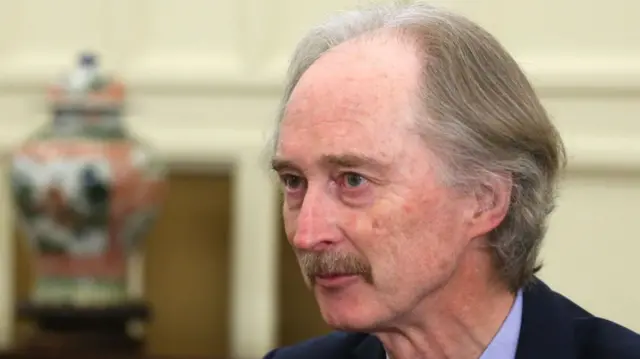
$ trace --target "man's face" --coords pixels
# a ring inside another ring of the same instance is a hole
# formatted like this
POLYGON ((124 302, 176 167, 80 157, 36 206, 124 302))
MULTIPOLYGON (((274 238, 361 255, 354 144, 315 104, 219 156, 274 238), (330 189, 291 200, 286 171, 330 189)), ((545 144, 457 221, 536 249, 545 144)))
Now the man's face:
POLYGON ((409 46, 392 40, 344 44, 319 59, 303 76, 293 93, 281 125, 274 165, 282 180, 284 195, 283 215, 286 234, 297 255, 306 281, 312 288, 324 318, 333 327, 350 330, 362 330, 378 327, 410 311, 428 295, 443 285, 452 274, 468 240, 466 199, 441 183, 439 175, 441 168, 423 141, 412 129, 414 118, 414 99, 420 68, 418 58, 409 46))

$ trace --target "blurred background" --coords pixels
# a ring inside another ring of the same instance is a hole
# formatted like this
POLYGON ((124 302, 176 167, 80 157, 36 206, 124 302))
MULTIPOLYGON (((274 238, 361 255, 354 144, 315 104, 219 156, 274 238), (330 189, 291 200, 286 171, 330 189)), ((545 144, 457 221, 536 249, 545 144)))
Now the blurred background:
MULTIPOLYGON (((299 36, 329 13, 363 4, 356 0, 297 1, 293 0, 0 0, 0 149, 4 155, 50 117, 43 103, 45 86, 73 66, 79 51, 95 51, 103 68, 122 78, 130 90, 126 123, 132 131, 149 142, 170 166, 170 191, 158 222, 146 239, 142 250, 131 259, 130 292, 149 300, 155 315, 145 328, 147 354, 176 356, 256 358, 274 346, 288 344, 328 331, 320 317, 311 293, 304 287, 296 262, 281 231, 277 193, 264 159, 265 142, 273 125, 288 58, 299 36)), ((640 4, 629 0, 538 0, 439 0, 430 2, 459 11, 491 31, 522 64, 565 138, 570 157, 560 199, 543 252, 544 267, 541 277, 550 284, 594 313, 640 331, 640 286, 640 235, 635 227, 640 221, 640 33, 637 21, 640 4)), ((13 313, 15 302, 28 297, 33 276, 27 243, 21 240, 8 194, 7 157, 3 155, 0 204, 0 344, 5 348, 20 340, 22 330, 13 313)))

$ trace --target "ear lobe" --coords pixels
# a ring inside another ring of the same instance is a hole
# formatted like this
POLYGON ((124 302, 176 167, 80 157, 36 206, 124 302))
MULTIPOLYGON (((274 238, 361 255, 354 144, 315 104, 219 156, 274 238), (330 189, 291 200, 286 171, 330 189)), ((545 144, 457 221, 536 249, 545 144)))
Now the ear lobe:
POLYGON ((510 206, 513 181, 510 175, 491 175, 479 186, 475 193, 475 198, 477 206, 472 220, 474 231, 473 237, 481 236, 493 230, 502 222, 506 215, 510 206))

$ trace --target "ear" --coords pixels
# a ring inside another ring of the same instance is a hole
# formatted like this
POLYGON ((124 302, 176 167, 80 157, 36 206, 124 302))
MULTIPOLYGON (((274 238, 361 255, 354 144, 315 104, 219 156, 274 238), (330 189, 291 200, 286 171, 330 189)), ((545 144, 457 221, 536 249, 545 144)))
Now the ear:
POLYGON ((475 210, 471 218, 470 237, 474 238, 485 235, 497 227, 505 218, 511 203, 511 199, 513 180, 511 174, 491 174, 477 187, 474 193, 475 210))

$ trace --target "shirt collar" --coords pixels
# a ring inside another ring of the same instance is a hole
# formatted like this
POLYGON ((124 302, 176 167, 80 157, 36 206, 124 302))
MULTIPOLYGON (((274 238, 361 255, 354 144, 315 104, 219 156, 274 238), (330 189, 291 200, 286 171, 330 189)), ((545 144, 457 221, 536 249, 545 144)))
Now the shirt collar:
POLYGON ((480 359, 514 359, 515 357, 519 338, 522 319, 523 296, 522 291, 518 291, 516 298, 508 315, 498 332, 480 357, 480 359))

